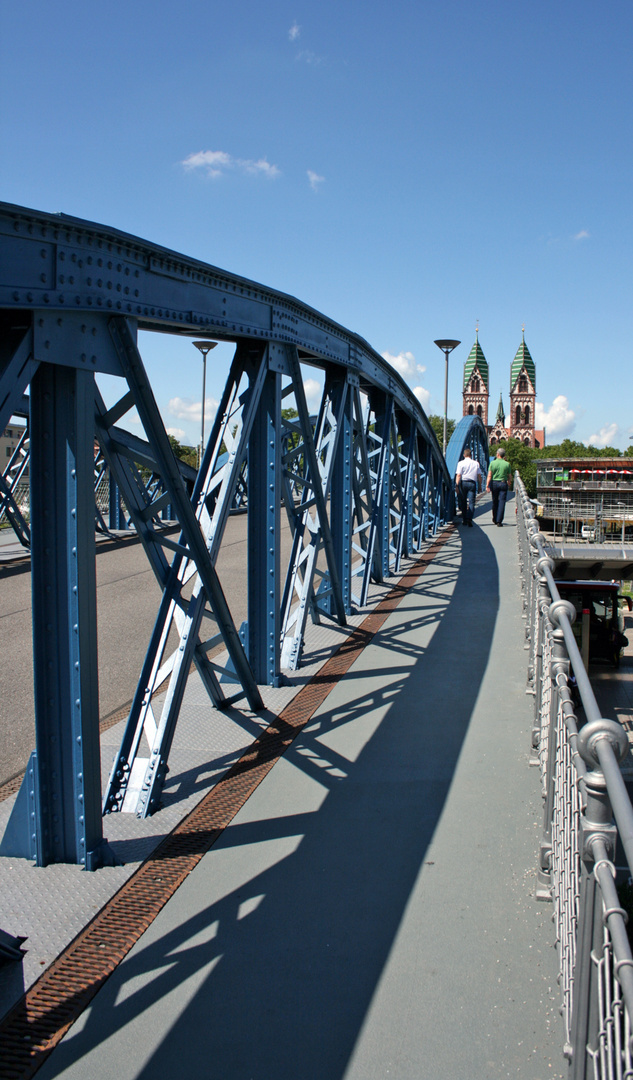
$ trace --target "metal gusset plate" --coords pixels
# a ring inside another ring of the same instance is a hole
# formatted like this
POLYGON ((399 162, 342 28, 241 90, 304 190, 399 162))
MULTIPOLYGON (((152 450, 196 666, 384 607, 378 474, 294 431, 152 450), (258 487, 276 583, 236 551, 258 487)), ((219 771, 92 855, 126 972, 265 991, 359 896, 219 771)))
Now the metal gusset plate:
MULTIPOLYGON (((218 583, 214 568, 229 510, 243 474, 249 436, 268 366, 266 350, 242 348, 237 351, 188 506, 191 517, 176 544, 148 528, 155 519, 156 506, 164 501, 164 495, 139 513, 132 508, 150 496, 150 488, 139 486, 137 472, 121 470, 121 461, 111 463, 135 524, 141 529, 141 536, 165 548, 176 547, 174 560, 166 572, 160 557, 154 556, 155 568, 165 590, 119 752, 115 758, 104 800, 104 813, 119 809, 144 817, 157 810, 167 769, 169 755, 192 661, 214 705, 224 707, 246 694, 252 709, 261 708, 261 698, 218 583), (208 657, 209 651, 222 643, 228 647, 231 680, 239 691, 227 699, 218 679, 228 669, 208 657), (152 694, 167 679, 168 683, 161 716, 157 720, 152 707, 152 694), (194 554, 192 520, 204 543, 204 561, 194 554), (172 626, 177 630, 179 646, 166 657, 167 643, 172 626), (185 587, 195 575, 191 597, 185 597, 185 587), (144 737, 149 752, 138 754, 144 737)), ((166 480, 163 467, 160 480, 181 523, 182 493, 166 480)))

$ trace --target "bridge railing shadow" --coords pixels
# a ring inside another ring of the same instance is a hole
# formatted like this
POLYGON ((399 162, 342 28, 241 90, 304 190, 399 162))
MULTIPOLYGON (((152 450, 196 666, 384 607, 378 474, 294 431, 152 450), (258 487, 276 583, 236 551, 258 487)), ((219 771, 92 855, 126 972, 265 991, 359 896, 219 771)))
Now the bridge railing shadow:
POLYGON ((489 658, 499 603, 496 555, 483 530, 477 530, 467 558, 462 558, 461 536, 456 533, 346 676, 275 767, 276 795, 271 803, 262 784, 188 880, 94 1000, 93 1006, 41 1070, 41 1077, 54 1076, 115 1038, 119 1054, 143 1039, 133 1021, 143 1016, 148 1042, 138 1080, 181 1075, 185 1057, 187 1074, 249 1080, 342 1080, 446 802, 489 658))

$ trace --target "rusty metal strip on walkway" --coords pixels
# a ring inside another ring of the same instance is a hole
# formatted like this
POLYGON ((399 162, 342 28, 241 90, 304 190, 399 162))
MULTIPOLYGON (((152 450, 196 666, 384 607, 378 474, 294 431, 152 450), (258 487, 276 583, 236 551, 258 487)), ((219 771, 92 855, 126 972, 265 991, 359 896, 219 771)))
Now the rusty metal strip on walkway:
POLYGON ((157 847, 148 858, 46 970, 0 1023, 0 1080, 28 1080, 36 1071, 187 877, 210 848, 362 652, 454 531, 448 527, 428 548, 277 717, 181 823, 157 847))

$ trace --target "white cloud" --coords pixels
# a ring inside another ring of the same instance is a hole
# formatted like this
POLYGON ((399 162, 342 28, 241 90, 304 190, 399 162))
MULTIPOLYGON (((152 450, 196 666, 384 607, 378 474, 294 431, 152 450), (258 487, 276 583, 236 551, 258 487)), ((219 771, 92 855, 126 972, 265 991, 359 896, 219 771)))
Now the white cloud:
POLYGON ((254 174, 262 174, 272 179, 280 176, 280 170, 276 165, 272 165, 265 159, 260 159, 256 161, 236 161, 236 165, 244 169, 247 173, 254 174))
POLYGON ((431 396, 430 392, 421 386, 413 387, 413 392, 424 410, 427 414, 430 406, 431 396))
POLYGON ((271 180, 281 175, 280 169, 263 158, 256 160, 235 158, 223 151, 213 151, 207 150, 191 154, 181 162, 184 169, 190 171, 203 169, 210 178, 219 178, 231 170, 235 170, 252 175, 264 175, 271 180))
POLYGON ((172 427, 166 427, 166 433, 174 438, 179 442, 183 443, 182 442, 186 437, 186 433, 183 429, 172 427))
POLYGON ((615 446, 617 441, 620 437, 621 433, 617 423, 613 422, 602 427, 598 433, 590 436, 588 440, 589 445, 598 447, 615 446))
POLYGON ((322 392, 322 384, 314 379, 309 378, 304 380, 304 389, 308 406, 313 411, 318 408, 321 402, 322 392))
POLYGON ((300 26, 295 21, 289 30, 288 35, 290 41, 293 42, 297 40, 300 36, 301 30, 300 26))
POLYGON ((325 181, 325 177, 319 175, 311 170, 307 170, 307 173, 310 185, 313 191, 317 191, 320 185, 325 181))
POLYGON ((324 58, 310 51, 303 50, 296 54, 296 60, 305 63, 309 65, 318 66, 324 63, 324 58))
POLYGON ((405 379, 411 379, 425 372, 426 368, 416 363, 414 354, 409 351, 401 352, 397 356, 386 351, 381 354, 399 373, 405 379))
POLYGON ((573 236, 574 240, 578 241, 586 239, 590 237, 590 233, 586 230, 582 230, 573 236))
MULTIPOLYGON (((168 404, 168 410, 170 414, 178 419, 190 422, 196 422, 201 425, 202 411, 201 402, 176 397, 171 399, 168 404)), ((217 411, 218 403, 214 398, 206 398, 205 403, 205 421, 212 421, 217 411)))
POLYGON ((549 410, 546 411, 543 405, 537 401, 535 408, 535 428, 540 429, 545 428, 548 442, 554 441, 554 436, 562 438, 568 437, 574 429, 576 424, 575 412, 569 407, 568 399, 563 395, 559 395, 554 400, 549 410))

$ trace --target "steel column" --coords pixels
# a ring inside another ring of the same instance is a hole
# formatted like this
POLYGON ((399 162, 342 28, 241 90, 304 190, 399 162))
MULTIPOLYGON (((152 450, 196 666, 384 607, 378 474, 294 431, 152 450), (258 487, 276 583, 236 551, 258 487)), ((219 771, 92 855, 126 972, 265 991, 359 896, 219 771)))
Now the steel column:
POLYGON ((93 467, 95 386, 92 372, 43 363, 31 383, 31 489, 33 620, 36 744, 37 756, 36 779, 39 819, 37 831, 37 864, 42 866, 52 862, 76 862, 91 870, 100 865, 104 857, 101 820, 93 467))
POLYGON ((266 376, 253 422, 248 448, 248 608, 247 653, 256 681, 261 684, 278 685, 280 672, 280 543, 281 409, 281 374, 271 369, 266 376))
MULTIPOLYGON (((344 607, 348 616, 351 612, 352 529, 353 521, 352 475, 353 461, 353 402, 350 386, 341 412, 334 402, 335 411, 340 417, 340 427, 336 454, 333 465, 330 504, 331 525, 334 553, 341 588, 344 607)), ((338 395, 344 392, 344 387, 339 384, 338 395)), ((349 375, 348 381, 354 377, 349 375)))

